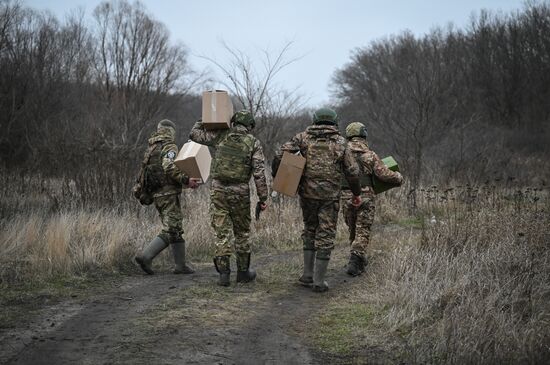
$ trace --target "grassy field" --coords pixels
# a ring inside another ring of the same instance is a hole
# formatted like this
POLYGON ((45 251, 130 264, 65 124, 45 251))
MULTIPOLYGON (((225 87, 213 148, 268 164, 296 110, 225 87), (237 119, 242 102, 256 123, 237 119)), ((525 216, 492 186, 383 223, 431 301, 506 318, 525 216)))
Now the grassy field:
MULTIPOLYGON (((334 362, 363 363, 377 355, 391 362, 424 363, 541 363, 550 358, 550 204, 548 190, 541 188, 498 187, 487 184, 476 186, 428 187, 417 192, 417 207, 410 206, 409 192, 404 188, 379 198, 375 231, 369 253, 369 267, 367 273, 341 290, 335 289, 325 304, 304 327, 308 343, 334 362)), ((93 285, 95 275, 111 276, 138 272, 132 262, 133 255, 156 234, 160 226, 153 207, 141 207, 124 195, 119 203, 85 202, 70 182, 52 181, 38 185, 37 179, 17 176, 8 181, 14 189, 4 188, 1 193, 0 247, 2 302, 12 304, 45 288, 62 296, 64 291, 55 287, 93 285)), ((216 319, 230 317, 245 300, 247 305, 262 304, 263 297, 281 295, 300 270, 300 257, 268 264, 255 290, 243 296, 229 296, 212 285, 194 287, 177 299, 162 303, 168 310, 162 321, 176 320, 181 313, 176 310, 183 302, 192 304, 194 317, 207 319, 216 325, 216 319), (209 300, 227 302, 215 316, 200 310, 209 300)), ((283 199, 272 203, 259 222, 253 222, 252 237, 254 251, 265 257, 292 251, 299 252, 301 223, 300 211, 296 199, 283 199)), ((207 264, 213 251, 213 238, 208 219, 208 190, 204 187, 195 192, 186 191, 183 195, 185 237, 189 244, 190 260, 199 266, 207 264)), ((347 258, 344 226, 340 223, 338 247, 330 266, 343 267, 347 258)), ((166 270, 172 265, 169 253, 165 253, 155 264, 166 270)))

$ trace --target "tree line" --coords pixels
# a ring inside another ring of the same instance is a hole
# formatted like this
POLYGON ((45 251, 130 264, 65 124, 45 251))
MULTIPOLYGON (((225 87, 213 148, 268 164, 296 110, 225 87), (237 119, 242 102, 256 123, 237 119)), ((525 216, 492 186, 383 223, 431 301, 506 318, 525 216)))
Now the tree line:
MULTIPOLYGON (((438 28, 420 37, 407 32, 381 39, 353 51, 350 61, 333 75, 332 92, 343 123, 354 120, 367 124, 370 144, 382 155, 392 154, 399 160, 412 187, 435 181, 477 181, 491 178, 532 180, 541 177, 548 178, 550 95, 550 2, 527 2, 521 11, 505 14, 482 11, 463 30, 454 27, 438 28)), ((124 0, 105 1, 96 7, 90 17, 78 11, 71 12, 62 21, 48 12, 34 10, 17 1, 0 0, 0 164, 7 168, 20 168, 55 176, 96 171, 134 176, 149 133, 161 118, 170 118, 182 125, 178 141, 183 142, 190 127, 200 116, 200 90, 210 84, 206 74, 189 66, 189 51, 184 45, 173 41, 167 29, 138 2, 130 3, 124 0)), ((273 82, 280 69, 300 59, 288 59, 289 43, 277 54, 265 53, 265 63, 256 68, 249 55, 224 43, 228 55, 224 61, 211 60, 227 79, 222 81, 235 97, 236 107, 245 106, 255 111, 259 120, 257 132, 269 157, 278 145, 311 122, 309 110, 296 90, 286 90, 273 82)))
POLYGON ((93 12, 91 22, 87 23, 84 13, 77 11, 70 13, 63 22, 48 12, 40 12, 9 0, 1 0, 0 6, 0 152, 2 163, 8 167, 20 166, 54 174, 63 173, 68 170, 98 168, 126 169, 126 163, 135 168, 134 157, 127 158, 141 146, 159 118, 173 117, 198 118, 200 99, 188 91, 201 77, 188 64, 188 52, 183 45, 172 43, 165 26, 151 17, 140 3, 130 4, 125 1, 103 2, 93 12))
POLYGON ((350 62, 334 74, 333 90, 340 103, 340 110, 347 118, 365 121, 371 132, 371 141, 385 152, 397 155, 407 170, 407 175, 414 188, 420 183, 441 179, 445 180, 476 181, 491 179, 516 179, 533 180, 537 177, 548 177, 548 158, 550 150, 550 2, 527 2, 522 11, 506 14, 484 11, 473 17, 466 29, 458 29, 452 26, 435 29, 423 36, 415 36, 408 32, 376 41, 353 52, 350 62))

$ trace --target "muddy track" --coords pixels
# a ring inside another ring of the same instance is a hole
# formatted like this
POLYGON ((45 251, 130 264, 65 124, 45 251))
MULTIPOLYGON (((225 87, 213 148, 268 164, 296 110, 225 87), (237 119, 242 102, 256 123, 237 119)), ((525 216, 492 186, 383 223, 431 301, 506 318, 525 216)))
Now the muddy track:
POLYGON ((31 324, 31 330, 7 338, 11 348, 18 352, 12 357, 7 359, 9 364, 30 364, 109 363, 111 355, 118 350, 126 341, 131 341, 133 335, 125 329, 145 310, 156 303, 157 298, 169 295, 171 290, 191 285, 200 280, 212 280, 205 272, 187 277, 183 281, 181 276, 170 275, 140 276, 125 278, 117 288, 87 301, 66 303, 49 310, 39 318, 39 322, 31 324))
MULTIPOLYGON (((249 313, 245 320, 217 326, 186 325, 185 318, 181 320, 183 324, 167 328, 145 328, 139 325, 141 318, 152 312, 162 312, 163 308, 158 302, 163 299, 173 297, 186 288, 210 285, 218 278, 212 267, 205 267, 194 274, 185 276, 162 274, 151 276, 138 275, 125 278, 117 287, 86 301, 70 301, 48 309, 26 328, 0 333, 3 348, 0 352, 0 363, 18 364, 111 364, 143 362, 169 364, 315 364, 320 362, 303 342, 304 335, 300 333, 300 326, 327 301, 320 300, 319 295, 292 283, 288 284, 290 288, 281 295, 267 296, 265 301, 254 302, 254 308, 248 307, 246 297, 255 287, 231 287, 235 294, 245 299, 236 313, 249 313)), ((339 272, 331 272, 331 282, 337 285, 344 285, 345 278, 339 272)), ((290 254, 282 254, 268 260, 273 263, 284 261, 290 254)), ((266 259, 258 260, 258 266, 265 265, 266 259)))

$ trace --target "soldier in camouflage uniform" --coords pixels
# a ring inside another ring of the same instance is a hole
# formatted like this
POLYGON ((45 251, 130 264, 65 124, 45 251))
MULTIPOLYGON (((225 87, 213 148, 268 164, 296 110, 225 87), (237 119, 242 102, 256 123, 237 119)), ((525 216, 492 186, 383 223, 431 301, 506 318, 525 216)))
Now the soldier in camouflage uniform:
POLYGON ((382 181, 397 185, 401 185, 403 181, 402 175, 387 168, 375 152, 369 149, 367 142, 367 132, 365 126, 361 123, 355 122, 349 124, 346 129, 346 137, 348 140, 348 146, 359 166, 361 172, 362 204, 358 207, 354 207, 352 203, 352 193, 349 189, 344 189, 341 198, 341 204, 343 208, 344 219, 349 229, 349 238, 351 246, 351 250, 350 259, 348 264, 347 273, 352 276, 360 275, 365 269, 367 263, 366 254, 366 249, 369 243, 371 228, 374 220, 375 208, 375 194, 373 188, 372 178, 375 176, 382 181))
POLYGON ((182 223, 182 214, 179 195, 184 186, 195 188, 199 185, 195 180, 190 179, 179 170, 174 163, 178 150, 175 141, 175 124, 168 120, 162 120, 157 127, 157 131, 152 134, 148 141, 149 145, 149 158, 145 168, 145 182, 153 192, 154 203, 162 222, 162 230, 135 259, 142 269, 148 274, 154 274, 151 265, 154 258, 169 245, 171 245, 175 263, 174 274, 189 274, 195 272, 185 264, 185 242, 182 236, 183 232, 182 223))
POLYGON ((345 139, 340 134, 337 127, 337 115, 332 109, 324 108, 314 112, 314 124, 295 136, 281 147, 273 161, 272 169, 273 177, 276 174, 284 151, 292 153, 300 152, 306 159, 306 164, 299 187, 300 203, 303 214, 304 229, 302 235, 304 255, 304 272, 298 281, 303 285, 312 286, 314 291, 321 292, 328 290, 328 285, 324 280, 333 248, 336 233, 341 187, 342 172, 355 195, 354 204, 359 205, 361 201, 359 196, 361 192, 359 181, 359 169, 347 146, 345 139))
POLYGON ((230 257, 233 251, 231 239, 233 235, 237 266, 237 282, 249 282, 255 280, 256 275, 255 271, 250 269, 250 252, 249 235, 251 219, 250 206, 250 178, 253 176, 261 210, 265 209, 268 196, 268 189, 266 181, 263 151, 259 140, 249 133, 255 127, 255 121, 251 113, 245 109, 234 114, 231 120, 233 126, 227 130, 205 130, 201 121, 197 122, 190 133, 190 139, 198 143, 213 147, 216 151, 211 168, 211 200, 210 207, 211 223, 217 237, 214 261, 216 269, 220 275, 219 285, 230 286, 230 257))

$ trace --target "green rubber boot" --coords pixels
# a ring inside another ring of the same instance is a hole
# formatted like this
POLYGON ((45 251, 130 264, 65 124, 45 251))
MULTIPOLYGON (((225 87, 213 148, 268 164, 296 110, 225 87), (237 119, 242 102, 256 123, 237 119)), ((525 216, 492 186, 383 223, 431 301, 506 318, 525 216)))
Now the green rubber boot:
POLYGON ((250 259, 251 253, 236 253, 237 269, 237 277, 236 281, 238 282, 247 283, 255 280, 256 276, 255 270, 250 270, 250 259))
POLYGON ((303 250, 304 260, 304 266, 303 275, 298 279, 299 283, 305 286, 311 286, 313 283, 313 275, 315 259, 315 250, 303 250))
POLYGON ((313 286, 312 288, 314 292, 326 292, 329 288, 327 283, 324 279, 328 268, 329 260, 327 259, 316 259, 315 264, 313 280, 313 286))
POLYGON ((168 245, 163 239, 157 236, 152 240, 142 252, 142 253, 136 256, 135 260, 140 266, 143 271, 152 276, 154 273, 151 266, 152 264, 152 260, 161 252, 165 249, 168 245))
POLYGON ((351 276, 355 277, 361 274, 365 271, 366 261, 364 258, 354 253, 351 253, 347 269, 347 274, 351 276))
POLYGON ((230 284, 230 257, 228 256, 218 256, 214 258, 214 263, 217 271, 220 275, 219 282, 218 280, 218 285, 223 286, 229 286, 230 284))
POLYGON ((171 244, 175 263, 175 267, 173 271, 174 274, 190 274, 195 273, 193 269, 186 265, 185 258, 186 258, 185 251, 185 240, 179 240, 171 244))

